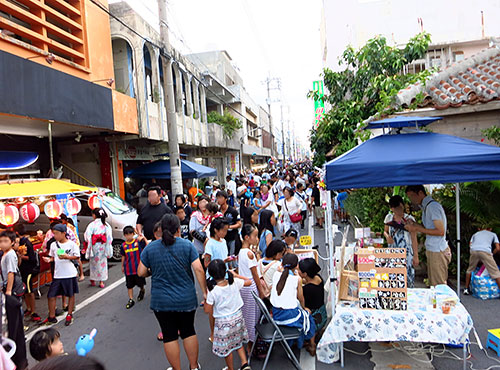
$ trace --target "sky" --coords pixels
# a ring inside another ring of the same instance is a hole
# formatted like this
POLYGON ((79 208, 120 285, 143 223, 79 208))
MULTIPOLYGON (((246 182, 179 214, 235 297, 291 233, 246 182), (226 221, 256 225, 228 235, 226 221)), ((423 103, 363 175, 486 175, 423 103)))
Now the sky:
MULTIPOLYGON (((314 104, 306 95, 312 88, 312 82, 318 79, 322 69, 320 38, 321 0, 167 0, 168 21, 171 32, 171 44, 184 54, 216 50, 226 50, 239 70, 245 88, 255 102, 267 108, 267 89, 264 81, 269 77, 281 78, 281 97, 278 90, 272 90, 272 100, 283 102, 285 121, 289 121, 302 143, 308 147, 308 137, 314 117, 314 104)), ((152 25, 158 29, 157 6, 156 0, 126 0, 136 11, 152 25)), ((274 102, 271 109, 274 124, 281 123, 280 103, 274 102)))

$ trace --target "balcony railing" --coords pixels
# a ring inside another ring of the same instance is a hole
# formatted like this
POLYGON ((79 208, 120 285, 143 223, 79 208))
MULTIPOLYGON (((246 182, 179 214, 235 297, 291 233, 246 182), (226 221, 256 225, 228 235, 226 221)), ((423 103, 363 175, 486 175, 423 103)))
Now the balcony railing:
POLYGON ((83 67, 87 67, 86 63, 85 50, 83 12, 83 0, 1 0, 0 5, 0 28, 7 30, 14 34, 14 38, 26 44, 37 48, 46 53, 51 53, 78 65, 83 67))

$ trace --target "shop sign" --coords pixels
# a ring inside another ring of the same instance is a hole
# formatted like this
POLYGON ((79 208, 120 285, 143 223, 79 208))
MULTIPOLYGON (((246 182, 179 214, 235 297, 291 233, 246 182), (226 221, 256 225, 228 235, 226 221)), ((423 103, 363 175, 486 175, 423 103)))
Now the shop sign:
POLYGON ((132 145, 124 145, 119 148, 118 152, 118 156, 119 160, 152 160, 154 159, 151 147, 138 146, 132 145))
POLYGON ((229 152, 226 158, 227 164, 226 166, 228 173, 238 173, 240 169, 240 159, 239 152, 229 152))

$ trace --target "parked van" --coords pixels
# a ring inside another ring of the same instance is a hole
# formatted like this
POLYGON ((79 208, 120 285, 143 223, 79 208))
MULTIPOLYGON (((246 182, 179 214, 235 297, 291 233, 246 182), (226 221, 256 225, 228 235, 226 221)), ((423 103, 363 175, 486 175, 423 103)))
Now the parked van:
MULTIPOLYGON (((113 239, 113 255, 112 259, 115 261, 121 261, 120 246, 124 242, 123 233, 123 228, 129 225, 135 227, 138 216, 137 211, 130 205, 109 189, 99 188, 100 193, 103 193, 102 200, 102 207, 107 214, 107 221, 110 225, 112 229, 113 239)), ((83 194, 79 194, 75 196, 81 201, 82 208, 77 217, 78 225, 77 227, 80 240, 83 247, 84 234, 87 227, 93 220, 92 211, 88 205, 88 200, 91 195, 83 194)), ((26 229, 34 231, 41 229, 45 232, 50 228, 50 222, 47 216, 42 212, 39 218, 32 224, 26 224, 26 229)))

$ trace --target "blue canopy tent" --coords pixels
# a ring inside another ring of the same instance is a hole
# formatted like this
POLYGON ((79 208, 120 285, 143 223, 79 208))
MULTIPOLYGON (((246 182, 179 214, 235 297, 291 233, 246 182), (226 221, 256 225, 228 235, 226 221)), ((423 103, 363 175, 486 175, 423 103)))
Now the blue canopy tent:
POLYGON ((431 123, 442 119, 442 117, 430 117, 408 116, 400 116, 398 117, 389 118, 377 121, 373 121, 368 124, 364 129, 389 128, 396 128, 413 127, 417 127, 415 128, 426 126, 431 123))
MULTIPOLYGON (((170 179, 171 175, 170 160, 157 160, 131 170, 126 173, 127 177, 141 178, 170 179)), ((185 179, 195 179, 213 176, 217 176, 217 170, 206 166, 182 159, 181 162, 181 167, 182 177, 185 179)))
POLYGON ((457 137, 435 133, 421 132, 379 136, 360 144, 348 152, 326 164, 326 185, 328 190, 420 184, 457 183, 456 199, 457 205, 457 250, 458 266, 457 293, 460 294, 460 203, 458 182, 469 182, 496 180, 500 179, 500 148, 493 146, 457 137))

